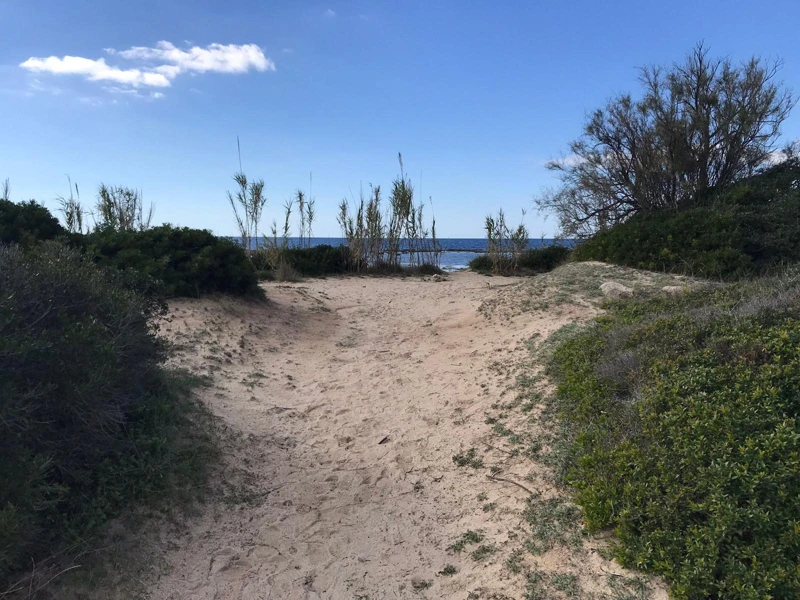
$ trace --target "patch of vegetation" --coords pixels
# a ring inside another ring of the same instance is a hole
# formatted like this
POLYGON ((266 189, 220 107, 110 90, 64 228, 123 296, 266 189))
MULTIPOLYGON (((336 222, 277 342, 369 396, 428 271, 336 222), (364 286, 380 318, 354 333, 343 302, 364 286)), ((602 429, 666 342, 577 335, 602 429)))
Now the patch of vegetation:
POLYGON ((469 268, 473 271, 481 273, 502 273, 508 275, 532 275, 550 271, 567 261, 571 253, 571 249, 561 245, 555 244, 521 251, 513 269, 508 268, 497 271, 494 263, 488 254, 479 255, 470 261, 469 268))
POLYGON ((438 572, 439 575, 446 576, 451 576, 456 574, 457 570, 455 566, 451 564, 447 564, 442 570, 438 572))
POLYGON ((133 292, 126 272, 102 272, 77 251, 51 242, 26 253, 18 246, 0 248, 0 482, 0 588, 14 587, 16 575, 34 563, 41 569, 50 555, 83 551, 107 521, 139 502, 164 500, 168 506, 179 505, 201 487, 214 449, 206 427, 200 426, 208 418, 189 392, 200 380, 163 367, 169 349, 157 338, 154 320, 166 311, 162 302, 133 292))
POLYGON ((533 569, 526 574, 525 600, 549 600, 550 596, 546 584, 545 574, 537 569, 533 569))
POLYGON ((505 565, 513 574, 518 574, 523 570, 522 555, 522 550, 515 550, 509 557, 506 561, 505 565))
POLYGON ((608 229, 602 230, 576 248, 573 254, 574 260, 595 260, 655 271, 666 271, 720 279, 730 279, 768 272, 784 264, 800 262, 800 161, 796 159, 784 162, 724 190, 709 193, 708 200, 677 211, 643 212, 608 229))
POLYGON ((533 554, 542 554, 556 546, 568 544, 572 545, 581 544, 583 533, 580 519, 581 513, 579 508, 560 496, 544 499, 535 494, 528 497, 523 515, 530 528, 530 535, 525 544, 526 549, 533 554))
POLYGON ((623 564, 666 576, 675 598, 793 598, 799 596, 800 506, 796 500, 800 492, 800 408, 796 400, 800 377, 800 278, 794 270, 782 276, 708 289, 673 299, 657 298, 613 302, 593 326, 564 341, 551 356, 548 372, 557 384, 557 409, 572 439, 564 480, 573 486, 589 529, 614 528, 619 538, 614 551, 623 564))
POLYGON ((580 600, 582 592, 581 588, 576 576, 571 573, 552 573, 550 577, 550 585, 556 590, 564 594, 565 597, 570 600, 580 600))
POLYGON ((341 201, 337 219, 341 227, 343 236, 347 241, 347 248, 351 270, 358 272, 387 269, 392 270, 400 269, 402 254, 406 257, 405 262, 412 267, 426 267, 433 271, 438 271, 441 249, 436 234, 436 221, 432 216, 429 226, 424 217, 424 201, 416 201, 411 180, 405 173, 402 156, 398 154, 400 175, 394 179, 388 199, 388 209, 385 213, 382 207, 382 195, 380 186, 371 187, 367 198, 362 191, 358 202, 351 206, 347 199, 341 201))
MULTIPOLYGON (((555 598, 565 598, 569 600, 579 600, 584 597, 582 589, 576 576, 571 573, 546 573, 535 568, 527 573, 526 579, 525 600, 549 600, 555 598)), ((608 598, 604 594, 601 598, 608 598)))
POLYGON ((468 466, 476 469, 481 468, 484 466, 483 460, 477 457, 477 449, 473 447, 464 452, 456 454, 452 458, 453 461, 457 466, 462 467, 468 466))
POLYGON ((18 244, 26 248, 30 248, 41 241, 53 240, 68 233, 46 207, 33 201, 16 203, 0 198, 0 244, 18 244))
POLYGON ((477 544, 484 540, 484 535, 479 531, 467 530, 459 539, 459 540, 447 548, 447 550, 458 553, 465 549, 467 545, 477 544))
MULTIPOLYGON (((320 246, 287 248, 283 252, 282 260, 302 276, 313 277, 346 273, 350 271, 349 255, 346 246, 335 247, 328 245, 318 245, 320 246)), ((271 269, 267 256, 268 252, 264 249, 259 249, 253 256, 256 269, 265 270, 271 269)))
POLYGON ((164 293, 170 296, 184 296, 195 297, 209 293, 225 293, 263 298, 263 292, 259 287, 256 272, 242 247, 227 239, 214 236, 209 231, 163 225, 142 231, 133 230, 119 231, 109 228, 100 228, 86 236, 74 236, 75 240, 99 266, 124 270, 132 270, 145 274, 162 283, 164 293))
MULTIPOLYGON (((0 199, 0 243, 16 243, 29 250, 43 242, 58 239, 83 252, 101 267, 140 273, 139 284, 148 278, 153 281, 141 292, 159 295, 196 297, 208 293, 224 293, 257 297, 263 297, 263 292, 258 286, 257 274, 243 249, 232 241, 214 236, 209 231, 175 227, 168 225, 150 228, 141 212, 141 198, 138 192, 124 188, 101 187, 97 210, 103 220, 89 235, 78 231, 67 232, 45 207, 34 202, 15 203, 0 199)), ((128 280, 132 282, 136 275, 129 275, 128 280)))
POLYGON ((483 544, 474 550, 470 555, 472 559, 476 561, 480 561, 484 560, 496 552, 496 546, 483 544))

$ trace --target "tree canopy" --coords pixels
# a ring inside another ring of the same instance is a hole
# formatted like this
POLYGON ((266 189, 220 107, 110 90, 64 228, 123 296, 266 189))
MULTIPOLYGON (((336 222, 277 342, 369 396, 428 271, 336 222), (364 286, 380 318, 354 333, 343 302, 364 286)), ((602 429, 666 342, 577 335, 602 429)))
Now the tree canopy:
POLYGON ((694 202, 713 187, 723 187, 755 172, 771 160, 781 126, 795 103, 794 95, 776 78, 781 66, 780 61, 768 61, 755 57, 737 66, 728 58, 712 59, 702 42, 688 54, 683 62, 667 68, 654 66, 640 68, 643 96, 636 101, 630 94, 620 95, 589 115, 582 136, 569 144, 570 156, 550 162, 547 167, 558 175, 561 185, 536 199, 539 209, 557 214, 564 234, 583 238, 639 212, 678 207, 694 202))

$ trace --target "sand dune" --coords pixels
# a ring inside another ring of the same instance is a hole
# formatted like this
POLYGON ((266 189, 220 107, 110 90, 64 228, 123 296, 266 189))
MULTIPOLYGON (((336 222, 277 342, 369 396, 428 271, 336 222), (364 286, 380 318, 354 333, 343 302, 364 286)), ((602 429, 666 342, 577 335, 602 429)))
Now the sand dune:
POLYGON ((544 475, 544 467, 509 451, 484 421, 487 409, 510 393, 514 372, 529 363, 525 340, 545 337, 565 324, 592 316, 595 308, 567 303, 556 310, 504 311, 517 301, 517 280, 456 273, 441 281, 417 278, 329 278, 293 284, 267 284, 268 305, 255 305, 227 299, 174 302, 165 331, 180 347, 177 363, 212 376, 214 385, 200 393, 228 433, 218 484, 224 494, 203 507, 200 514, 160 527, 149 569, 139 582, 152 599, 244 599, 522 598, 525 590, 524 573, 513 573, 505 563, 513 554, 525 567, 574 574, 586 593, 607 593, 608 573, 622 573, 619 566, 596 553, 602 541, 589 539, 574 547, 557 547, 540 556, 521 554, 521 515, 531 487, 549 496, 557 493, 544 475), (467 531, 480 531, 489 550, 478 561, 467 552, 455 553, 447 549, 467 531), (472 447, 479 449, 485 468, 457 467, 451 457, 472 447), (456 568, 454 575, 439 574, 447 564, 456 568))

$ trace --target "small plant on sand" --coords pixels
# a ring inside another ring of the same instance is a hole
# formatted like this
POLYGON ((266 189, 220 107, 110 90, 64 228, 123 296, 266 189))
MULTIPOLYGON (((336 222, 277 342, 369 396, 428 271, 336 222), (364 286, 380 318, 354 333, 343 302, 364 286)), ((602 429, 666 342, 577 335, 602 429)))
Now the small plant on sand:
POLYGON ((561 497, 542 499, 536 495, 531 495, 528 499, 523 515, 530 527, 530 536, 526 542, 526 548, 533 554, 542 554, 556 546, 567 544, 571 545, 580 544, 583 533, 580 520, 580 509, 561 497))
POLYGON ((550 577, 550 582, 553 588, 561 592, 570 600, 579 600, 581 597, 581 588, 576 576, 571 573, 552 573, 550 577))
POLYGON ((510 557, 506 560, 505 565, 508 569, 510 571, 515 574, 518 574, 522 571, 523 567, 522 559, 523 553, 521 550, 517 549, 512 553, 510 557))
POLYGON ((453 544, 446 549, 448 550, 457 553, 465 549, 466 545, 479 543, 484 540, 484 535, 479 531, 468 530, 453 544))
POLYGON ((483 460, 477 457, 477 450, 473 447, 468 450, 464 453, 459 453, 453 456, 452 459, 455 464, 460 467, 469 466, 476 469, 483 467, 483 460))
POLYGON ((447 564, 442 570, 438 572, 439 575, 446 576, 451 576, 456 574, 457 570, 455 566, 451 564, 447 564))
POLYGON ((475 549, 471 554, 472 559, 476 561, 480 561, 484 560, 496 552, 496 547, 492 545, 488 545, 484 544, 475 549))

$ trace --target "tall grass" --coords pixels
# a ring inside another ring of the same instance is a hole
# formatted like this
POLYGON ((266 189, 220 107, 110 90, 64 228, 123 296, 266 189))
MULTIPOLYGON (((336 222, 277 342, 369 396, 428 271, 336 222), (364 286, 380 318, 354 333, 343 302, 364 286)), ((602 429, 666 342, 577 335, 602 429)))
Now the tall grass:
POLYGON ((413 185, 405 173, 402 157, 399 153, 400 174, 393 182, 388 202, 388 211, 384 212, 380 186, 371 187, 369 197, 365 197, 362 189, 357 205, 351 207, 347 199, 343 199, 339 207, 338 221, 349 250, 351 264, 355 271, 386 268, 400 269, 402 254, 407 254, 409 267, 431 266, 439 268, 441 248, 436 237, 435 218, 431 222, 430 229, 426 224, 424 216, 424 203, 415 204, 413 185))
MULTIPOLYGON (((519 268, 521 259, 528 248, 529 240, 528 230, 522 222, 513 230, 507 223, 504 211, 499 209, 497 216, 488 215, 485 220, 485 229, 487 236, 487 255, 492 267, 492 271, 496 273, 503 273, 516 272, 519 268)), ((526 214, 523 210, 523 219, 526 214)))
POLYGON ((243 172, 239 171, 232 177, 238 188, 233 192, 227 192, 227 197, 233 211, 242 244, 246 252, 250 253, 253 249, 253 241, 257 239, 262 213, 268 199, 264 191, 264 180, 258 180, 250 181, 243 172))
POLYGON ((141 190, 122 186, 108 186, 101 183, 98 190, 98 200, 96 208, 100 226, 107 227, 117 231, 144 231, 150 228, 155 208, 152 202, 146 210, 141 190))
MULTIPOLYGON (((69 191, 69 196, 65 197, 59 195, 57 198, 67 231, 71 233, 84 233, 84 219, 86 212, 81 203, 79 189, 77 183, 74 184, 74 192, 73 189, 73 183, 68 175, 69 191)), ((89 233, 89 228, 87 224, 85 232, 89 233)))

